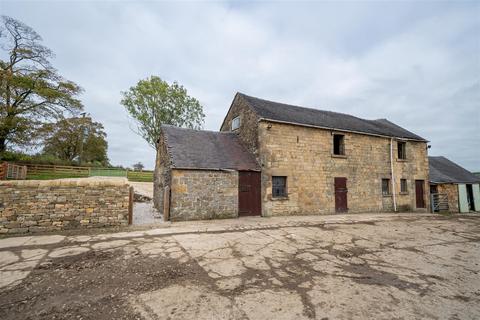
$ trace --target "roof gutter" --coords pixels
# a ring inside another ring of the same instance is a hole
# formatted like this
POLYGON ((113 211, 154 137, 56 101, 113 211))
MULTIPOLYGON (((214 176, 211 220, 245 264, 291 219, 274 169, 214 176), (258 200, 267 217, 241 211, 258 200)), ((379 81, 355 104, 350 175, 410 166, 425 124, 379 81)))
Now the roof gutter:
POLYGON ((235 169, 229 168, 231 169, 225 168, 210 168, 192 167, 180 167, 172 166, 172 169, 185 170, 195 170, 214 171, 225 171, 229 172, 238 171, 254 171, 259 172, 262 170, 258 169, 235 169))
POLYGON ((304 127, 308 127, 328 130, 332 130, 341 132, 345 132, 358 134, 386 138, 390 139, 395 138, 403 140, 410 141, 423 142, 427 143, 430 141, 426 140, 416 139, 400 137, 395 137, 378 134, 364 132, 352 130, 342 129, 312 125, 298 123, 271 119, 261 117, 263 118, 259 118, 258 122, 262 121, 266 121, 285 124, 295 125, 304 127))

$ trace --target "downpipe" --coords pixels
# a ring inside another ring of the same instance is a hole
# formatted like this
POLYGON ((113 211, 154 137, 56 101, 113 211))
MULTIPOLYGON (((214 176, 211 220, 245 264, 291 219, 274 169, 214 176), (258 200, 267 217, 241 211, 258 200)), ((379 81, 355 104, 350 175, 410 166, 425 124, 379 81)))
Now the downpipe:
POLYGON ((396 199, 396 194, 394 170, 393 159, 393 138, 391 138, 390 145, 390 158, 391 166, 392 188, 392 192, 393 202, 394 212, 397 212, 396 199))

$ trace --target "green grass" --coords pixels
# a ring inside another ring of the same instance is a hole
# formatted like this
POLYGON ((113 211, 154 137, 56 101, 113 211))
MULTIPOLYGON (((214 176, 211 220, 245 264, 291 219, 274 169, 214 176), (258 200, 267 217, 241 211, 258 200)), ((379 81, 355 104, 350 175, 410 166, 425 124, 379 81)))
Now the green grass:
POLYGON ((79 178, 88 177, 88 176, 84 174, 64 173, 53 173, 55 172, 48 173, 30 174, 29 175, 27 170, 27 172, 27 180, 50 180, 54 179, 75 178, 79 178))
POLYGON ((153 172, 142 172, 128 171, 128 177, 127 177, 129 181, 140 182, 153 182, 153 172))
POLYGON ((126 175, 126 170, 124 169, 118 169, 100 168, 91 168, 90 172, 90 176, 98 176, 117 177, 125 177, 126 175))
POLYGON ((153 171, 128 171, 128 178, 127 175, 127 171, 124 169, 110 168, 90 168, 90 175, 88 175, 88 171, 71 171, 73 172, 63 171, 43 170, 40 172, 29 172, 27 169, 27 180, 49 180, 54 179, 75 178, 79 178, 93 176, 116 177, 127 177, 129 181, 142 182, 153 182, 153 171))

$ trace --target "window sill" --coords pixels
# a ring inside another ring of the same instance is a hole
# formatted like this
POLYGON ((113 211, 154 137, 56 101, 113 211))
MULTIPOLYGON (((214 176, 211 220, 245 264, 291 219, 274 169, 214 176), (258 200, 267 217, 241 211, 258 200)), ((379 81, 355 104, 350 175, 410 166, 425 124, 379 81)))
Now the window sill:
POLYGON ((399 162, 408 162, 408 159, 401 159, 397 158, 396 161, 399 162))
POLYGON ((398 194, 403 195, 407 195, 410 193, 408 192, 401 192, 398 194))
POLYGON ((289 197, 287 196, 283 196, 285 197, 271 197, 272 202, 273 201, 276 201, 289 200, 289 197))
POLYGON ((334 158, 339 158, 346 159, 347 157, 348 156, 344 155, 331 154, 331 157, 334 158))

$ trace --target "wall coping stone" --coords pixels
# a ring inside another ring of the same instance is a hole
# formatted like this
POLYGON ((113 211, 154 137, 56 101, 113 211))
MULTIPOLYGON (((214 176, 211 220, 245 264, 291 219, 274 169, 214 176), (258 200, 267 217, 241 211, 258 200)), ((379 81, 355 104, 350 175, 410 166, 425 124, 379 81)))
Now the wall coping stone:
POLYGON ((106 179, 102 178, 98 178, 92 177, 94 178, 57 179, 53 180, 8 180, 0 181, 0 186, 10 186, 14 187, 18 186, 29 187, 37 187, 60 186, 124 186, 129 184, 127 178, 110 178, 106 179))

